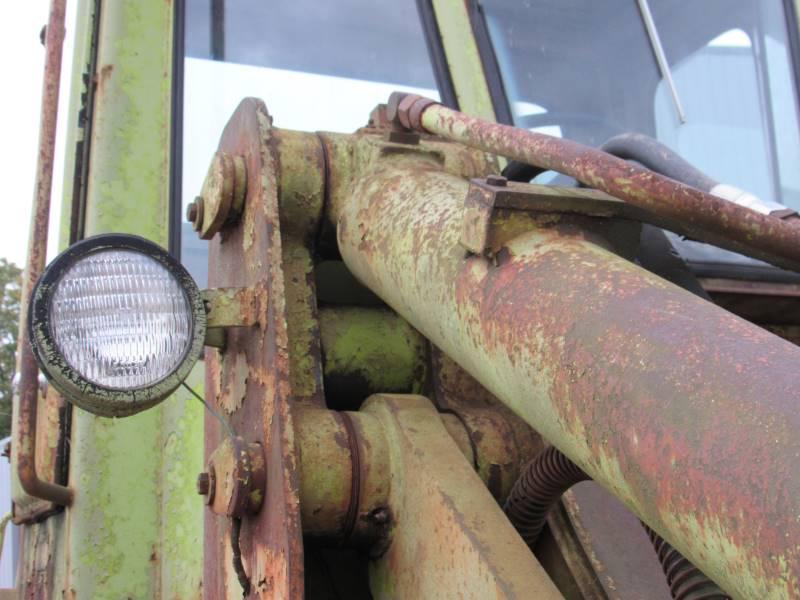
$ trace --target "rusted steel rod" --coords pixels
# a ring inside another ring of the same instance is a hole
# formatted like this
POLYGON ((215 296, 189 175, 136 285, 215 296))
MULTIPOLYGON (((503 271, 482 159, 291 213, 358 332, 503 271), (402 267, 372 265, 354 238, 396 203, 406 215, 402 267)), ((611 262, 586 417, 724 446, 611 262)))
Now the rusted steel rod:
POLYGON ((681 225, 684 230, 698 239, 763 260, 780 267, 800 271, 800 227, 776 217, 765 215, 663 176, 596 149, 569 140, 482 120, 445 107, 431 100, 415 96, 409 96, 393 103, 399 120, 406 127, 436 135, 495 154, 568 175, 589 186, 603 191, 681 225))
POLYGON ((392 156, 392 162, 380 160, 331 203, 340 252, 349 269, 366 285, 598 482, 620 497, 633 512, 730 593, 744 597, 776 597, 800 595, 800 473, 799 348, 667 282, 608 251, 566 218, 543 218, 521 211, 501 211, 494 216, 493 233, 500 248, 493 258, 467 254, 460 245, 464 199, 469 182, 443 172, 432 160, 392 156))
POLYGON ((36 470, 36 430, 38 403, 38 367, 32 353, 29 341, 27 311, 32 291, 45 265, 56 134, 57 115, 63 44, 65 32, 64 22, 65 18, 66 0, 52 0, 45 36, 46 55, 42 95, 37 170, 26 266, 23 285, 18 345, 19 367, 19 409, 16 442, 12 448, 16 455, 17 474, 22 488, 28 495, 62 505, 72 504, 72 490, 67 487, 40 480, 36 470))

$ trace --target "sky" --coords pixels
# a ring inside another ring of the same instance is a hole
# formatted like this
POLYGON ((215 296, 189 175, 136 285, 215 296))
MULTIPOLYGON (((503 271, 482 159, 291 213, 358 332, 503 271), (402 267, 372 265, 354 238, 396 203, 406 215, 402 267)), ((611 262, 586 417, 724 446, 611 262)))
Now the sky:
MULTIPOLYGON (((5 18, 0 20, 0 51, 3 79, 3 92, 0 96, 0 117, 2 121, 3 143, 0 147, 0 177, 3 183, 2 217, 0 221, 0 256, 23 267, 26 255, 31 206, 34 190, 44 56, 44 49, 39 40, 40 32, 48 17, 49 0, 27 0, 14 3, 14 8, 6 11, 5 18)), ((72 38, 76 0, 67 0, 67 32, 62 69, 62 90, 60 95, 59 124, 56 161, 53 184, 53 197, 58 199, 51 214, 51 240, 55 240, 59 213, 63 174, 64 119, 69 93, 68 85, 71 68, 72 38)))
MULTIPOLYGON (((187 76, 192 98, 210 82, 215 82, 214 89, 219 90, 219 77, 223 74, 229 85, 224 93, 209 94, 213 101, 204 102, 200 116, 190 109, 186 117, 187 123, 204 123, 202 128, 184 127, 184 133, 194 131, 189 144, 194 160, 185 160, 185 195, 192 196, 199 191, 208 162, 216 146, 219 133, 241 98, 249 94, 267 98, 278 125, 308 130, 319 129, 349 131, 364 123, 371 107, 388 96, 389 91, 402 86, 364 82, 321 76, 297 74, 228 64, 222 70, 209 61, 196 61, 205 64, 189 65, 187 76), (274 92, 276 83, 288 77, 294 86, 309 87, 318 93, 322 90, 352 97, 352 86, 358 84, 360 102, 357 109, 333 111, 337 119, 329 114, 319 115, 314 123, 305 122, 313 111, 297 110, 296 100, 302 94, 292 94, 293 102, 281 102, 274 92), (208 125, 209 112, 214 116, 213 126, 208 125), (304 115, 305 120, 298 124, 295 115, 304 115), (341 122, 343 111, 352 117, 341 122)), ((4 213, 0 221, 0 256, 22 266, 26 258, 31 206, 34 190, 44 59, 44 49, 39 40, 41 28, 47 21, 49 0, 27 0, 15 3, 13 18, 0 20, 0 52, 6 89, 14 91, 0 94, 0 116, 5 142, 0 149, 0 173, 5 194, 4 213)), ((63 57, 56 152, 51 206, 49 256, 55 255, 64 175, 65 127, 69 96, 76 0, 67 0, 67 28, 63 57)), ((430 96, 434 90, 423 90, 430 96)))

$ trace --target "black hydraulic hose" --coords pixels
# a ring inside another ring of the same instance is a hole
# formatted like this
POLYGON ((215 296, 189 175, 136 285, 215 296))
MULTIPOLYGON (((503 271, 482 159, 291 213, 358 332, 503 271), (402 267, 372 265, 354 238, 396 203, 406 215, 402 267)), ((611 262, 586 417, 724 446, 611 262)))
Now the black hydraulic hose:
MULTIPOLYGON (((644 167, 658 173, 707 192, 711 190, 719 183, 705 174, 668 147, 650 136, 638 133, 629 132, 612 137, 599 148, 605 152, 625 160, 634 161, 644 167)), ((545 171, 544 169, 518 161, 512 160, 507 165, 502 174, 510 181, 527 182, 545 171)))
POLYGON ((504 505, 504 509, 509 519, 529 547, 533 549, 544 527, 548 513, 566 491, 576 484, 591 479, 580 468, 556 448, 551 446, 544 450, 533 460, 529 463, 514 485, 504 505))
POLYGON ((639 250, 636 256, 636 260, 641 267, 678 286, 708 301, 713 301, 681 257, 668 237, 665 231, 655 226, 647 224, 642 224, 639 250))
MULTIPOLYGON (((617 157, 635 162, 649 169, 686 184, 709 192, 717 183, 665 145, 650 137, 639 133, 624 133, 610 139, 601 146, 602 150, 617 157)), ((648 224, 643 224, 637 261, 642 267, 710 302, 710 297, 680 256, 664 230, 648 224)))
POLYGON ((546 170, 520 161, 510 160, 502 171, 502 175, 510 181, 528 183, 536 176, 546 171, 546 170))
POLYGON ((646 168, 683 183, 707 192, 714 188, 718 183, 666 146, 653 138, 639 133, 624 133, 611 138, 600 147, 600 149, 619 158, 636 161, 646 168))
MULTIPOLYGON (((556 448, 551 446, 542 451, 535 459, 530 462, 514 485, 503 508, 512 524, 532 551, 536 544, 544 527, 548 513, 566 491, 577 483, 591 479, 580 468, 556 448)), ((729 598, 721 589, 661 537, 643 523, 665 573, 672 597, 676 600, 723 600, 729 598)))
POLYGON ((730 598, 717 585, 655 532, 643 523, 645 529, 655 549, 668 583, 673 598, 680 600, 720 600, 730 598))
MULTIPOLYGON (((712 300, 683 260, 663 230, 648 224, 642 224, 642 228, 639 251, 636 258, 638 263, 644 268, 706 300, 712 300)), ((683 163, 684 169, 672 168, 672 174, 694 174, 694 179, 705 178, 713 185, 713 181, 676 154, 655 140, 641 134, 627 133, 612 138, 602 147, 607 153, 638 162, 638 155, 648 154, 652 160, 655 154, 665 155, 670 152, 672 158, 666 162, 673 166, 683 163), (641 152, 634 151, 641 148, 641 152)), ((502 173, 508 180, 527 183, 545 170, 538 167, 511 160, 502 173)), ((651 165, 643 165, 655 170, 659 161, 651 160, 651 165)))

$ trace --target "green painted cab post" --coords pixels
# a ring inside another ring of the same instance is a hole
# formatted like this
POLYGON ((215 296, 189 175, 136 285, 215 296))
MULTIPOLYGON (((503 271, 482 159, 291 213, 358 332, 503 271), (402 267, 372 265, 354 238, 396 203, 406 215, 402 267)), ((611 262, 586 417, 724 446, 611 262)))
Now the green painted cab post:
MULTIPOLYGON (((21 581, 44 583, 32 573, 38 568, 33 550, 45 537, 50 551, 50 574, 46 585, 54 597, 100 598, 199 598, 202 594, 203 503, 198 501, 194 481, 203 464, 203 408, 183 390, 155 408, 125 419, 106 419, 73 408, 68 482, 75 491, 74 506, 41 524, 25 527, 26 549, 21 561, 21 581)), ((90 153, 83 227, 85 237, 106 232, 135 233, 167 247, 169 239, 170 163, 174 7, 172 2, 128 2, 79 0, 69 110, 61 117, 68 119, 61 247, 68 244, 72 210, 74 165, 77 159, 76 144, 83 137, 77 121, 94 32, 95 9, 99 6, 94 104, 91 127, 90 153)), ((196 383, 202 382, 202 366, 189 378, 196 383)))

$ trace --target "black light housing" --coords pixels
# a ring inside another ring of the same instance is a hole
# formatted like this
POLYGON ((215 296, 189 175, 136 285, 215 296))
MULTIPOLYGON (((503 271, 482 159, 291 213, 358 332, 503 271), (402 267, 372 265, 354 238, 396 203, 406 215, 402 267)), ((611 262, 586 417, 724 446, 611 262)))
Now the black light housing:
POLYGON ((187 376, 203 349, 206 329, 206 314, 200 291, 184 267, 159 246, 137 235, 109 234, 92 237, 75 244, 57 257, 45 270, 33 291, 28 314, 28 329, 34 355, 42 371, 55 388, 72 403, 94 414, 109 417, 128 416, 154 406, 175 390, 187 376))

